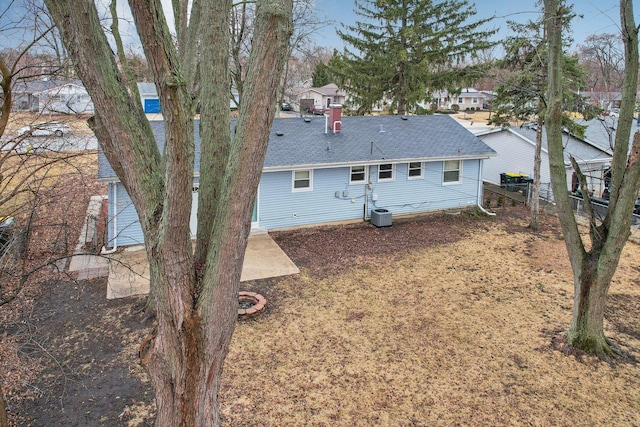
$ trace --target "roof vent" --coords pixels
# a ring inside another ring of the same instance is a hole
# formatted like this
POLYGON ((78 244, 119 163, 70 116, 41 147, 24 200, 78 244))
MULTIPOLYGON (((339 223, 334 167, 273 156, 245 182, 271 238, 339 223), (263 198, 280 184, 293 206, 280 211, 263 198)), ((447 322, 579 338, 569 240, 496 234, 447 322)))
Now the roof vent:
POLYGON ((404 121, 408 120, 408 117, 406 116, 401 116, 401 120, 405 120, 404 121))
POLYGON ((284 132, 280 131, 276 131, 276 135, 279 136, 283 136, 284 134, 284 132))
POLYGON ((303 121, 307 123, 311 122, 311 119, 308 117, 306 117, 302 120, 305 120, 303 121))
POLYGON ((382 124, 380 124, 379 127, 379 133, 384 133, 385 131, 382 124))

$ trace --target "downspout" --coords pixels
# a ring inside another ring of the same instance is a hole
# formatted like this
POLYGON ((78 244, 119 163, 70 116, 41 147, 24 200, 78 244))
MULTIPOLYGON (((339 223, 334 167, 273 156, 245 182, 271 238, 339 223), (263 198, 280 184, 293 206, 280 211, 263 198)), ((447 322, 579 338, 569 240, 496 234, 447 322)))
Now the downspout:
POLYGON ((476 206, 485 214, 489 216, 496 216, 496 214, 492 212, 485 210, 482 206, 483 184, 482 178, 483 164, 483 159, 480 159, 478 177, 478 186, 477 199, 476 206))
POLYGON ((114 201, 113 206, 113 237, 114 235, 113 242, 113 247, 107 250, 104 245, 100 253, 102 255, 107 255, 115 253, 118 249, 117 240, 117 190, 114 185, 113 198, 114 201))
MULTIPOLYGON (((367 182, 364 187, 364 193, 365 201, 363 217, 364 221, 366 221, 371 218, 369 217, 368 214, 369 207, 368 209, 369 192, 372 188, 371 175, 371 165, 367 165, 366 168, 367 182)), ((372 143, 371 142, 373 148, 373 141, 372 143)))

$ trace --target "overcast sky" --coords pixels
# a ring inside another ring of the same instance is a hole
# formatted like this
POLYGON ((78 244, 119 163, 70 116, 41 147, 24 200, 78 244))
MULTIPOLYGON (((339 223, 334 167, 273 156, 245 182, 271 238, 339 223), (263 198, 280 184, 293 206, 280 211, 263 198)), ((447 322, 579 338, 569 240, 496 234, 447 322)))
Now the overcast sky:
MULTIPOLYGON (((574 5, 574 11, 583 17, 576 17, 572 23, 574 43, 581 44, 587 36, 599 33, 619 33, 619 0, 600 0, 596 2, 591 0, 575 0, 574 5)), ((538 19, 540 11, 535 0, 475 0, 477 18, 497 17, 490 27, 499 29, 498 38, 502 39, 509 35, 506 24, 508 20, 519 22, 538 19)), ((354 0, 316 0, 317 7, 319 16, 324 16, 335 21, 335 25, 326 28, 319 32, 315 39, 316 44, 320 46, 334 47, 341 49, 343 45, 335 30, 341 24, 352 25, 355 21, 357 16, 353 13, 354 5, 354 0)), ((634 0, 636 24, 640 21, 640 5, 634 0)))
MULTIPOLYGON (((574 18, 572 25, 574 42, 580 45, 588 35, 601 33, 619 33, 619 0, 600 0, 596 2, 592 0, 575 0, 574 11, 583 17, 574 18)), ((500 29, 496 39, 502 39, 509 35, 506 24, 507 20, 523 22, 529 20, 536 20, 540 12, 535 0, 476 0, 477 18, 497 17, 489 26, 500 29)), ((355 23, 354 0, 315 0, 319 17, 331 19, 335 23, 320 30, 314 38, 315 45, 341 49, 343 45, 341 40, 336 34, 336 28, 344 24, 349 25, 355 23)), ((0 48, 14 46, 26 37, 21 31, 4 31, 7 27, 11 27, 10 22, 23 13, 20 7, 24 0, 17 0, 12 3, 8 14, 0 14, 0 37, 0 48)), ((123 21, 120 27, 126 42, 135 43, 134 29, 127 27, 126 21, 131 19, 126 0, 118 0, 119 15, 123 21)), ((108 16, 106 8, 109 0, 97 0, 103 15, 108 16)), ((640 23, 640 2, 636 1, 636 23, 640 23)), ((0 0, 0 12, 6 12, 6 0, 0 0)), ((171 0, 161 0, 166 7, 171 4, 171 0)))

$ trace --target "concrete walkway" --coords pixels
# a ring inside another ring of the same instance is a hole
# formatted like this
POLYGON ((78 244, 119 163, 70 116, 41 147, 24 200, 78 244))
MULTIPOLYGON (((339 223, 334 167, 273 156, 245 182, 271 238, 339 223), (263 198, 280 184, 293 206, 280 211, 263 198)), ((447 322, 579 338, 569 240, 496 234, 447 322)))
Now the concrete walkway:
MULTIPOLYGON (((88 255, 82 255, 82 249, 85 236, 93 236, 93 230, 88 229, 89 225, 85 224, 76 247, 77 254, 73 256, 69 265, 68 272, 78 272, 78 280, 84 280, 108 276, 107 299, 121 298, 136 295, 143 295, 149 293, 149 267, 143 246, 130 247, 121 252, 106 256, 88 255)), ((241 278, 241 282, 266 278, 297 274, 299 270, 286 254, 267 233, 250 235, 248 240, 241 278)), ((97 215, 104 196, 94 196, 89 204, 86 216, 97 215)))

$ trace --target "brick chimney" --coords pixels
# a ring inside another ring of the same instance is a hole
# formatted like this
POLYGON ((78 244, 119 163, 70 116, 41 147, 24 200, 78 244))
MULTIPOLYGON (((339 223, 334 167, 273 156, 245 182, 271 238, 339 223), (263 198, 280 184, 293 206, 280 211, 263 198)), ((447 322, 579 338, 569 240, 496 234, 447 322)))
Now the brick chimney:
POLYGON ((342 122, 342 104, 329 104, 329 128, 333 133, 337 132, 341 130, 342 122))

